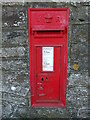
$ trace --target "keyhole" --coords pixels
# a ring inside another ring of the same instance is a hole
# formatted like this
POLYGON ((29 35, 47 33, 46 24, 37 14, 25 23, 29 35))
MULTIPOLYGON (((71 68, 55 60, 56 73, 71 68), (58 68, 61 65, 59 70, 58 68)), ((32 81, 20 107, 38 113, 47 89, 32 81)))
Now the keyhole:
POLYGON ((48 80, 47 76, 46 79, 47 80, 48 80))
POLYGON ((44 81, 44 78, 41 78, 42 81, 44 81))

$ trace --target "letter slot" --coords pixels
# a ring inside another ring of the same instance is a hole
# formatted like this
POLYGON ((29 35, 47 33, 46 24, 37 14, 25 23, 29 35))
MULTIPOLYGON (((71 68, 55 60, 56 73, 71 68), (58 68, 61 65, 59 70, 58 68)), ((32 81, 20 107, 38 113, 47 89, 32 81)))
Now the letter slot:
POLYGON ((34 37, 63 37, 63 35, 65 32, 65 27, 64 26, 53 28, 49 29, 51 28, 46 29, 48 28, 45 28, 45 26, 40 26, 40 29, 38 26, 32 29, 32 30, 34 37))

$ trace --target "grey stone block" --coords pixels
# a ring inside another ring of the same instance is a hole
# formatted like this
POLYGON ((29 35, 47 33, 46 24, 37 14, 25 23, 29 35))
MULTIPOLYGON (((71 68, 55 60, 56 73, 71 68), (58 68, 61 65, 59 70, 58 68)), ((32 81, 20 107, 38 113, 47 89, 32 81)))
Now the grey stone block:
MULTIPOLYGON (((25 97, 13 94, 14 93, 9 93, 3 92, 2 95, 2 101, 4 102, 5 101, 9 102, 13 105, 21 106, 21 105, 25 106, 29 105, 27 103, 27 99, 25 95, 25 97)), ((27 96, 30 97, 30 96, 31 95, 27 96)))
POLYGON ((8 84, 3 84, 2 90, 3 92, 12 93, 10 94, 14 93, 13 94, 25 97, 27 94, 29 90, 29 89, 28 85, 27 87, 19 85, 21 84, 17 82, 12 82, 12 84, 6 83, 8 84))
POLYGON ((26 11, 24 6, 18 5, 14 7, 15 6, 4 6, 3 4, 2 9, 3 7, 2 12, 2 27, 6 29, 7 28, 15 27, 24 28, 26 27, 26 11))
POLYGON ((72 33, 71 42, 74 43, 83 43, 81 44, 86 43, 88 43, 88 24, 83 24, 79 25, 72 25, 72 33))
POLYGON ((83 74, 77 73, 79 74, 74 74, 74 73, 70 75, 71 76, 67 79, 68 81, 68 86, 71 87, 80 87, 80 86, 88 88, 88 81, 89 77, 88 76, 88 72, 86 72, 83 74))
POLYGON ((20 47, 16 46, 18 47, 7 48, 3 48, 1 49, 2 51, 2 57, 7 57, 5 58, 10 57, 15 57, 20 56, 20 57, 25 55, 25 48, 24 47, 20 47))
POLYGON ((73 44, 72 43, 71 50, 71 58, 72 62, 77 61, 79 61, 83 63, 84 62, 88 62, 88 43, 83 44, 78 42, 79 43, 73 44))
POLYGON ((27 35, 26 36, 26 31, 24 30, 10 30, 6 31, 2 30, 2 47, 11 47, 24 46, 29 44, 27 43, 28 41, 26 37, 27 35))
POLYGON ((27 61, 21 60, 16 60, 18 61, 14 60, 10 60, 12 61, 3 61, 2 64, 2 70, 9 71, 19 71, 23 69, 24 70, 28 69, 28 65, 27 61))
POLYGON ((71 4, 70 6, 71 20, 73 22, 88 22, 88 6, 83 6, 79 3, 74 4, 76 5, 71 4), (84 11, 84 12, 83 13, 83 11, 84 11))
POLYGON ((2 113, 3 118, 9 118, 13 113, 13 108, 11 103, 9 102, 4 102, 3 100, 2 104, 3 102, 2 113))

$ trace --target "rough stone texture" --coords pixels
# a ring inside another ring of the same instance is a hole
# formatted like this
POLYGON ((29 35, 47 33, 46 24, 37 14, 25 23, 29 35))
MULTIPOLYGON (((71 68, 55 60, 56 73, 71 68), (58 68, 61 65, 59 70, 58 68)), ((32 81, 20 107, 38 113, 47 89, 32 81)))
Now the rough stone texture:
POLYGON ((0 53, 2 50, 2 82, 3 86, 2 90, 3 108, 3 113, 2 117, 5 118, 85 118, 90 117, 90 108, 88 108, 89 105, 88 100, 89 102, 90 93, 87 91, 90 91, 90 78, 88 75, 88 11, 89 3, 66 3, 62 2, 62 3, 58 2, 58 3, 53 2, 51 3, 36 3, 32 2, 30 3, 17 3, 19 4, 11 3, 3 3, 2 16, 2 48, 0 48, 0 53), (28 35, 28 22, 27 9, 30 7, 34 8, 43 7, 57 8, 60 7, 69 7, 69 30, 68 51, 68 63, 67 86, 66 103, 66 107, 62 109, 60 108, 31 108, 30 101, 30 83, 29 76, 30 78, 29 65, 29 56, 28 35), (73 66, 76 62, 79 66, 79 70, 75 70, 74 71, 73 66))
POLYGON ((7 28, 11 27, 9 28, 13 27, 17 27, 21 28, 26 26, 26 18, 25 20, 26 16, 25 12, 26 13, 25 7, 21 6, 17 5, 19 6, 14 6, 16 7, 12 6, 13 7, 6 6, 4 10, 4 6, 3 9, 2 15, 2 19, 3 23, 2 21, 2 27, 4 28, 8 27, 7 28))
POLYGON ((2 47, 10 47, 23 46, 27 45, 26 36, 26 30, 15 30, 11 31, 13 30, 9 30, 7 31, 2 31, 2 47))

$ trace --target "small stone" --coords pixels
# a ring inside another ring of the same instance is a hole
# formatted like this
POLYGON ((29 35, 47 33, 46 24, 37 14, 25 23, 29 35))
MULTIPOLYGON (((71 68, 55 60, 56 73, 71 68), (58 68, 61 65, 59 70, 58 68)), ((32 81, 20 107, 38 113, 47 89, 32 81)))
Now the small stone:
POLYGON ((12 85, 11 90, 15 91, 16 89, 17 88, 13 86, 12 85))
POLYGON ((8 26, 8 24, 6 23, 3 24, 6 26, 8 26))

